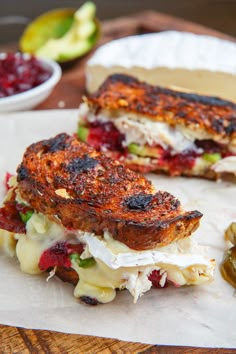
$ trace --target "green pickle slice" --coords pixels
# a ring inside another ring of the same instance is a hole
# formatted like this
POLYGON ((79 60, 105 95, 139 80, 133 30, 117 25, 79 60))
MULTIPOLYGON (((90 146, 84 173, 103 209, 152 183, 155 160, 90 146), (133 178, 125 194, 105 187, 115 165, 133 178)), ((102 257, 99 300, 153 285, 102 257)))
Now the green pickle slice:
POLYGON ((221 273, 224 279, 228 282, 235 288, 236 288, 236 246, 234 246, 227 251, 223 262, 221 266, 221 273))

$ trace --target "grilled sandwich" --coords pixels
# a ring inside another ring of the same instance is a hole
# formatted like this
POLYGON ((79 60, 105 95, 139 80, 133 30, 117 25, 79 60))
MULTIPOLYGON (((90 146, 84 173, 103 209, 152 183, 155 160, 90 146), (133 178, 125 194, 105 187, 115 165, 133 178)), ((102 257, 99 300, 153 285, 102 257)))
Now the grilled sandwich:
POLYGON ((110 302, 116 297, 116 289, 128 289, 136 301, 141 295, 152 287, 164 287, 169 284, 180 285, 200 284, 213 278, 214 262, 201 253, 200 246, 196 246, 189 235, 198 227, 202 214, 198 211, 184 211, 179 201, 169 193, 155 190, 151 182, 144 177, 128 169, 118 161, 112 159, 67 134, 60 134, 53 138, 35 143, 28 147, 18 168, 16 177, 11 177, 7 183, 8 191, 0 212, 0 225, 2 242, 6 250, 16 253, 22 271, 31 274, 36 274, 46 271, 50 271, 50 276, 56 274, 64 281, 68 281, 75 285, 74 295, 86 303, 93 304, 110 302))
POLYGON ((227 175, 235 176, 236 172, 236 104, 216 97, 210 97, 167 89, 142 82, 133 77, 122 74, 114 74, 107 78, 98 91, 84 98, 79 110, 79 126, 78 133, 79 139, 114 158, 118 158, 126 163, 129 168, 141 172, 148 172, 157 171, 166 173, 173 176, 183 175, 190 176, 198 176, 213 179, 227 175))

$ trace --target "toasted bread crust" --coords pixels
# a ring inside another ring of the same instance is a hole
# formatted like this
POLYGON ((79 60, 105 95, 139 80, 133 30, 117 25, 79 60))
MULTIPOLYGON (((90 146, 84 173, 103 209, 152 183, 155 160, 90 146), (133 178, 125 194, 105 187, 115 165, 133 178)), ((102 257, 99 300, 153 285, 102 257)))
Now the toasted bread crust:
POLYGON ((169 193, 160 191, 155 193, 152 183, 144 177, 124 167, 120 162, 112 160, 80 142, 75 138, 61 133, 54 138, 33 144, 27 149, 17 171, 18 188, 21 195, 36 211, 56 216, 66 228, 92 232, 98 235, 103 235, 104 230, 108 230, 116 240, 121 241, 129 247, 137 250, 150 249, 156 246, 165 245, 179 239, 190 235, 198 226, 202 214, 197 211, 184 212, 180 206, 180 202, 169 193))
POLYGON ((98 91, 88 96, 85 100, 95 112, 99 112, 99 110, 120 111, 143 115, 152 120, 157 121, 163 121, 173 126, 180 124, 193 130, 202 130, 213 136, 218 141, 224 143, 228 143, 236 138, 236 104, 216 97, 210 97, 176 91, 152 85, 142 82, 135 78, 124 74, 114 74, 107 78, 98 91))

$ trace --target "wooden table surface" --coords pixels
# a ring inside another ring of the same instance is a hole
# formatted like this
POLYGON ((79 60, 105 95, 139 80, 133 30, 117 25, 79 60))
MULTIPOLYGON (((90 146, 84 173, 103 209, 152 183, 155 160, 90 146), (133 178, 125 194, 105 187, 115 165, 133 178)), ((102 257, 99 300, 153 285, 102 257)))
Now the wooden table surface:
MULTIPOLYGON (((156 346, 138 343, 133 343, 121 341, 114 339, 101 338, 89 336, 66 334, 49 331, 18 328, 0 325, 0 353, 54 353, 103 353, 107 354, 112 353, 179 353, 195 353, 199 354, 206 353, 210 354, 214 350, 210 348, 200 348, 201 344, 199 342, 199 348, 187 347, 156 346)), ((167 30, 174 30, 187 31, 202 34, 207 34, 235 41, 235 39, 211 29, 179 19, 152 11, 147 11, 128 17, 124 17, 113 20, 107 20, 102 23, 102 35, 98 46, 115 38, 119 38, 130 35, 167 30)), ((85 80, 84 73, 84 67, 89 56, 80 60, 63 69, 63 75, 61 80, 54 91, 48 99, 36 109, 74 108, 78 107, 81 97, 85 92, 84 87, 85 80)), ((235 351, 234 349, 214 349, 215 353, 231 353, 235 351)))

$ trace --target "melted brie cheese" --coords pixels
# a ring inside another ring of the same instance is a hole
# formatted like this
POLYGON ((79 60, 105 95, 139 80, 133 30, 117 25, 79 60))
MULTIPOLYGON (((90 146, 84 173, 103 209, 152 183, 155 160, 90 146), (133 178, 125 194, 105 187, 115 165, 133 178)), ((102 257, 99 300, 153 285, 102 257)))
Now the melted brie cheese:
POLYGON ((4 253, 11 257, 15 256, 16 241, 14 233, 10 232, 6 230, 0 229, 0 249, 2 249, 4 253))
POLYGON ((49 220, 46 216, 38 213, 34 213, 27 223, 26 226, 26 235, 17 234, 16 237, 18 240, 16 247, 16 255, 20 263, 21 270, 26 273, 31 274, 38 274, 42 272, 39 268, 39 261, 42 254, 45 250, 53 246, 57 242, 62 241, 65 237, 65 232, 62 227, 58 224, 49 220))
POLYGON ((102 238, 91 233, 85 232, 79 230, 72 233, 66 230, 63 226, 44 215, 35 212, 26 224, 26 234, 15 234, 13 238, 17 240, 16 253, 22 271, 31 274, 36 274, 41 273, 39 266, 40 257, 44 251, 62 240, 71 240, 84 243, 85 249, 81 256, 82 260, 92 256, 96 260, 96 264, 88 268, 80 267, 76 261, 72 259, 72 268, 79 274, 79 281, 75 288, 74 293, 75 297, 80 297, 85 296, 93 298, 102 303, 110 302, 116 297, 116 289, 128 289, 134 298, 134 302, 147 291, 151 288, 152 283, 148 278, 154 269, 159 271, 161 276, 159 284, 164 287, 166 279, 170 280, 178 286, 187 284, 199 284, 213 278, 214 261, 210 261, 201 253, 202 249, 195 245, 190 238, 184 239, 167 246, 145 251, 138 251, 131 249, 122 243, 113 239, 106 230, 102 238))
POLYGON ((85 251, 86 257, 93 256, 97 262, 97 267, 94 274, 91 272, 92 277, 85 275, 90 283, 97 284, 99 287, 103 284, 109 285, 109 281, 114 281, 113 285, 120 289, 124 287, 130 291, 134 298, 134 303, 145 292, 151 288, 152 284, 148 279, 149 274, 154 270, 158 270, 163 275, 160 281, 160 285, 164 286, 166 278, 171 281, 177 286, 197 284, 201 284, 213 278, 215 262, 207 259, 204 254, 204 248, 199 246, 190 238, 180 240, 164 247, 160 247, 149 251, 136 251, 131 249, 122 243, 113 239, 106 231, 103 239, 92 234, 86 233, 80 236, 80 239, 87 245, 85 251), (109 279, 108 283, 100 276, 106 274, 106 279, 109 279), (119 287, 119 281, 121 282, 119 287))
MULTIPOLYGON (((89 252, 95 259, 99 259, 105 263, 109 268, 115 270, 121 267, 129 267, 158 265, 160 269, 165 266, 176 267, 183 269, 188 267, 200 265, 203 266, 208 266, 209 262, 200 252, 202 251, 199 246, 195 245, 192 240, 186 239, 180 240, 168 246, 162 247, 158 247, 154 250, 136 251, 129 248, 118 241, 114 240, 110 235, 108 242, 93 234, 85 233, 80 239, 87 245, 89 252)), ((108 233, 106 231, 106 238, 108 233)))
POLYGON ((20 267, 23 272, 30 274, 40 274, 41 272, 38 265, 39 265, 39 261, 41 256, 45 249, 43 243, 29 238, 25 235, 21 235, 17 243, 16 248, 16 255, 20 264, 20 267))

